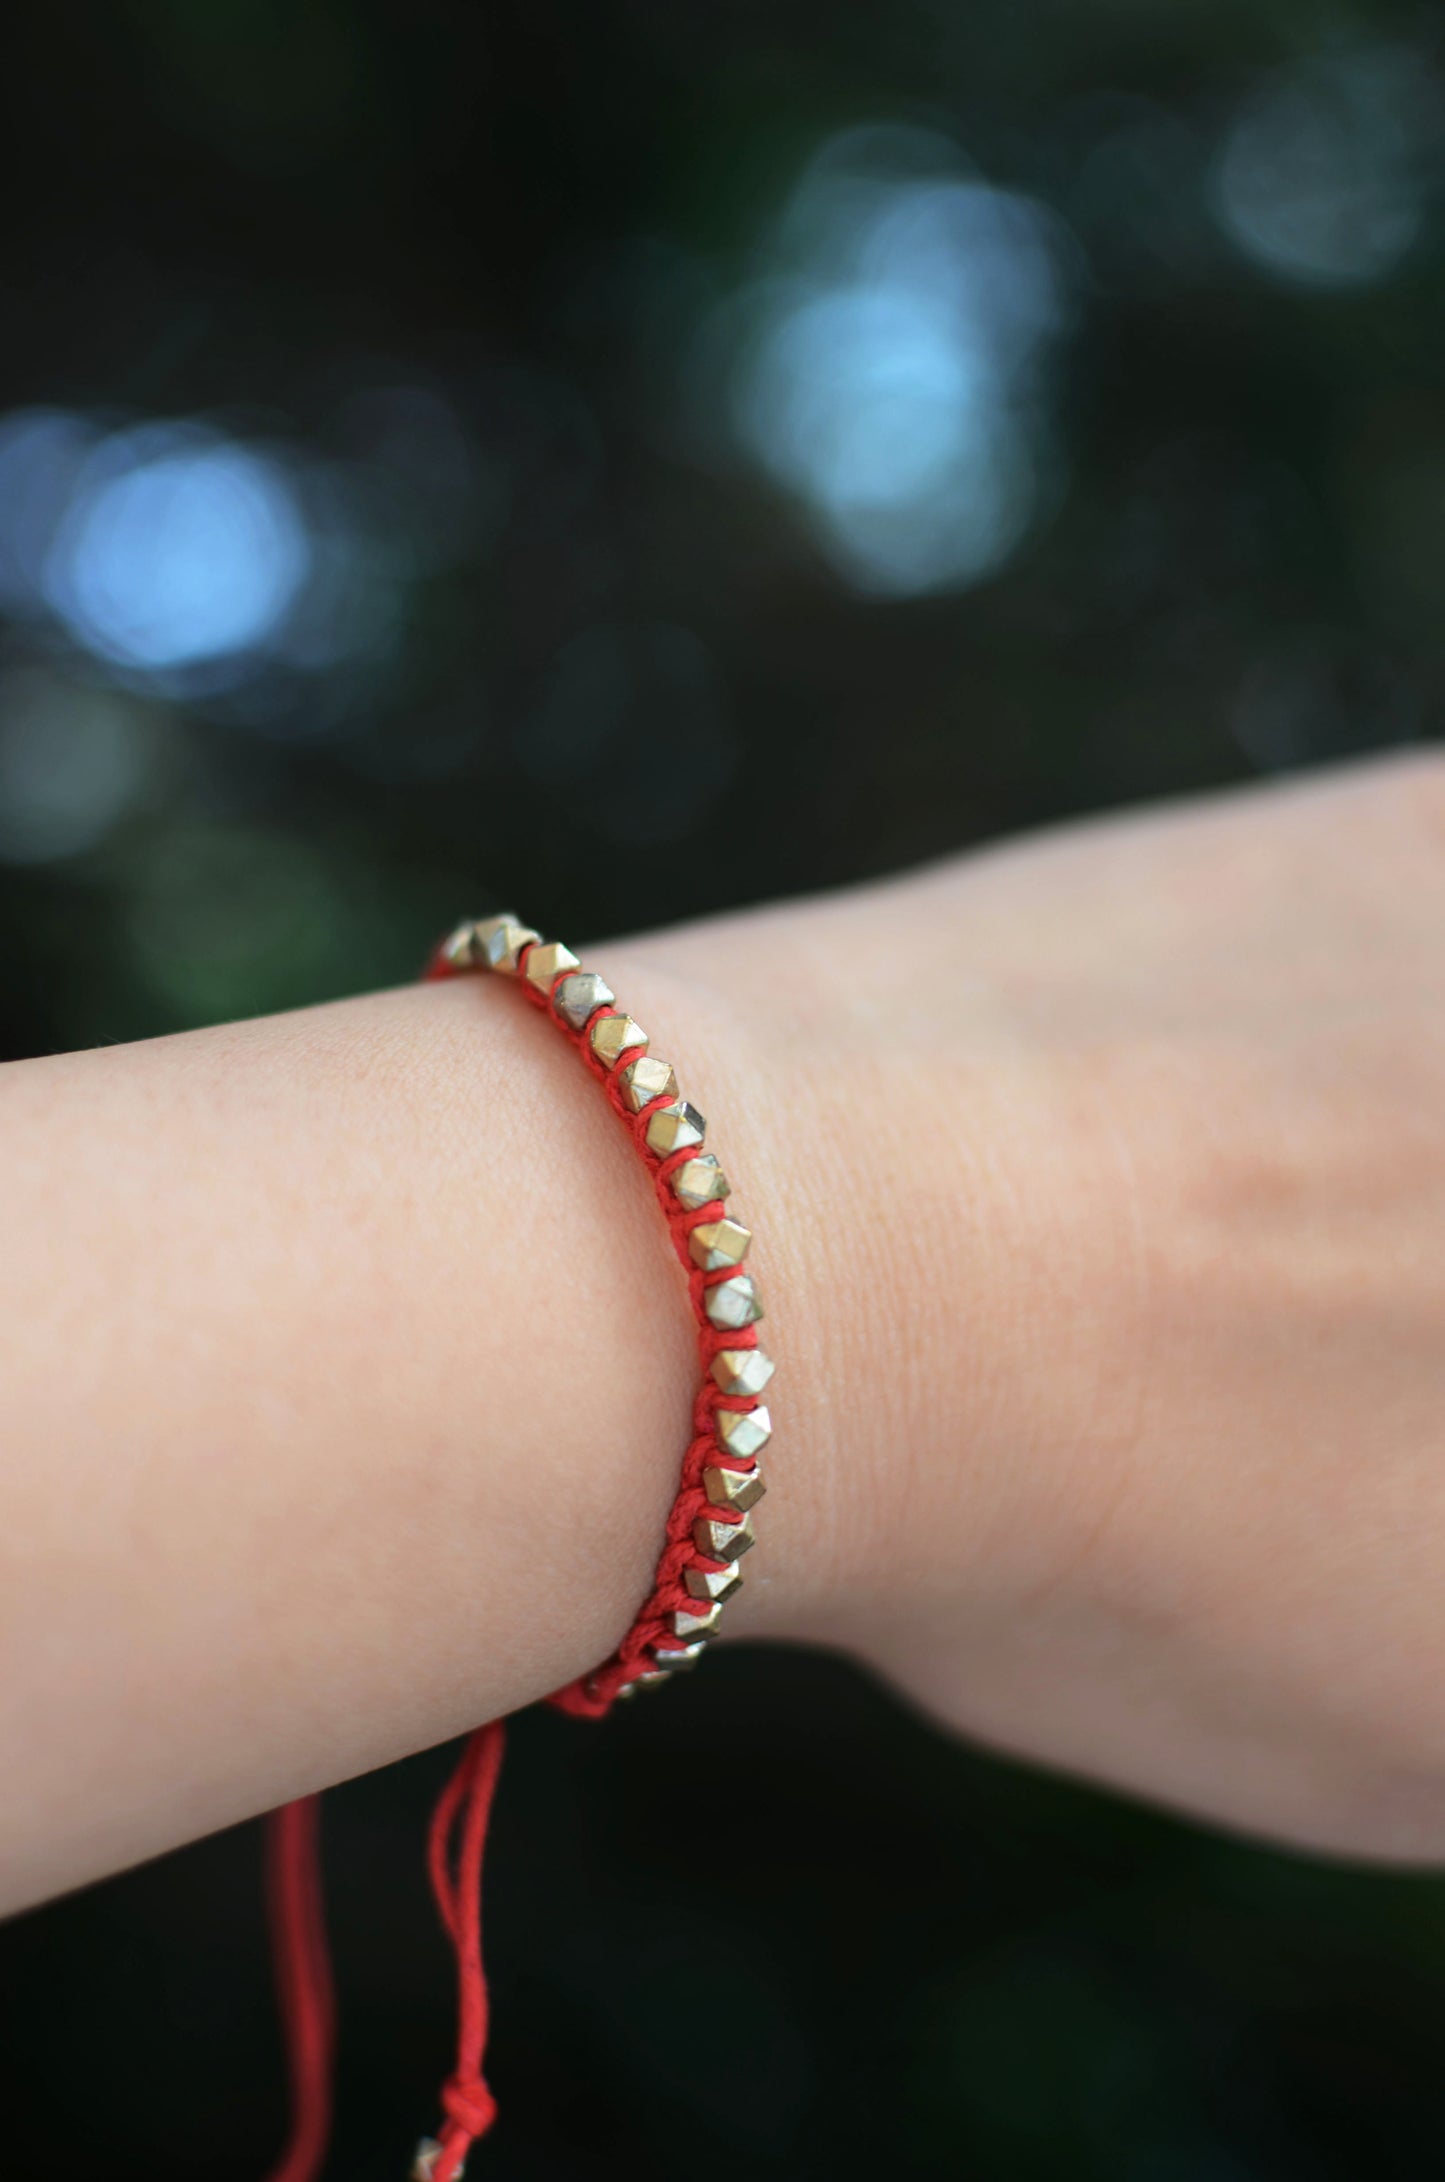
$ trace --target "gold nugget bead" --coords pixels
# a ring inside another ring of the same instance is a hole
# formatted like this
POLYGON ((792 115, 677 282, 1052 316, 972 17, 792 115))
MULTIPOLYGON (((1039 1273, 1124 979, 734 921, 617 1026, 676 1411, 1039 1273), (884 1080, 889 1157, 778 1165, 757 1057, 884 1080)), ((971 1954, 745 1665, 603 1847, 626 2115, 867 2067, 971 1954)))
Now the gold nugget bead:
POLYGON ((671 1672, 691 1670, 704 1655, 706 1647, 700 1642, 692 1645, 679 1648, 653 1646, 652 1656, 660 1666, 671 1672))
POLYGON ((710 1368, 712 1377, 722 1393, 731 1396, 754 1396, 762 1393, 773 1375, 775 1367, 770 1357, 760 1348, 721 1349, 713 1358, 710 1368))
POLYGON ((624 1014, 612 1014, 593 1024, 589 1035, 593 1054, 608 1067, 613 1066, 624 1052, 634 1049, 646 1049, 649 1042, 647 1034, 635 1020, 624 1014))
POLYGON ((703 1144, 705 1132, 705 1118, 685 1100, 679 1098, 669 1105, 658 1109, 649 1119, 645 1133, 647 1145, 659 1158, 703 1144))
POLYGON ((550 995, 553 984, 561 973, 576 971, 580 968, 580 958, 567 947, 559 943, 534 944, 527 958, 525 972, 527 981, 540 992, 550 995))
POLYGON ((711 1323, 722 1330, 738 1330, 761 1319, 765 1315, 761 1295, 752 1274, 738 1273, 704 1291, 704 1308, 711 1323))
POLYGON ((686 1210, 695 1211, 712 1202, 725 1200, 730 1193, 730 1182, 713 1154, 705 1152, 677 1167, 671 1178, 672 1190, 686 1210))
POLYGON ((711 1505, 745 1513, 765 1497, 766 1487, 760 1471, 755 1468, 744 1470, 718 1465, 709 1467, 704 1471, 703 1485, 711 1505))
POLYGON ((714 1416, 714 1428, 725 1449, 731 1456, 744 1460, 754 1459, 767 1444, 771 1434, 770 1414, 766 1406, 759 1404, 749 1411, 717 1410, 714 1416))
POLYGON ((525 947, 539 942, 541 936, 535 930, 520 923, 512 915, 506 914, 486 921, 477 928, 476 952, 491 970, 506 975, 516 975, 518 958, 525 947))
POLYGON ((736 1568, 706 1569, 693 1565, 684 1569, 684 1582, 690 1596, 721 1606, 743 1586, 743 1578, 736 1568))
POLYGON ((593 972, 580 972, 564 977, 553 995, 553 1003, 558 1013, 574 1031, 581 1031, 597 1009, 614 1003, 615 995, 598 974, 593 972))
POLYGON ((740 1523, 723 1523, 710 1516, 701 1516, 694 1522, 693 1537, 698 1550, 710 1558, 731 1564, 741 1558, 756 1542, 750 1515, 744 1514, 740 1523))
POLYGON ((752 1241, 751 1230, 730 1218, 695 1226, 689 1233, 689 1250, 695 1264, 705 1271, 721 1270, 738 1265, 743 1260, 752 1241))
POLYGON ((657 1097, 678 1098, 678 1085, 672 1065, 647 1053, 624 1066, 620 1071, 623 1099, 629 1110, 635 1114, 657 1097))
POLYGON ((714 1601, 699 1612, 681 1608, 674 1610, 671 1618, 673 1634, 684 1645, 705 1645, 720 1631, 723 1610, 722 1601, 714 1601))

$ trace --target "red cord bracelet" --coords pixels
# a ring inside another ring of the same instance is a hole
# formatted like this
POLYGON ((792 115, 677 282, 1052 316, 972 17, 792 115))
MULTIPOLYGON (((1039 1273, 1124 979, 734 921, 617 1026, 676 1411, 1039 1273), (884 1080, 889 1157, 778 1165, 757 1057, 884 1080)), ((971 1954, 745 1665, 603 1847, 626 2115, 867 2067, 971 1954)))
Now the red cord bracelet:
MULTIPOLYGON (((763 1309, 755 1281, 743 1267, 752 1236, 724 1210, 731 1185, 705 1144, 704 1118, 680 1095, 672 1067, 651 1055, 647 1033, 616 1006, 613 992, 564 945, 549 943, 509 914, 458 926, 430 959, 428 980, 487 970, 511 977, 575 1047, 629 1132, 649 1171, 681 1263, 698 1329, 701 1376, 688 1444, 651 1591, 615 1652, 595 1670, 556 1693, 548 1702, 573 1715, 601 1719, 615 1702, 693 1665, 716 1633, 725 1602, 741 1585, 737 1563, 754 1542, 750 1512, 765 1490, 755 1459, 770 1437, 770 1417, 759 1398, 774 1369, 755 1337, 763 1309)), ((442 1922, 457 1955, 458 2059, 442 2091, 443 2127, 418 2145, 410 2182, 457 2182, 470 2147, 492 2126, 496 2105, 482 2071, 489 2013, 481 1944, 480 1881, 486 1831, 503 1752, 504 1729, 498 1720, 471 1735, 432 1818, 429 1871, 442 1922)), ((315 2182, 325 2156, 330 2122, 335 2008, 321 1899, 317 1797, 281 1808, 268 1821, 268 1886, 279 1995, 290 2064, 292 2123, 287 2145, 268 2182, 315 2182)))

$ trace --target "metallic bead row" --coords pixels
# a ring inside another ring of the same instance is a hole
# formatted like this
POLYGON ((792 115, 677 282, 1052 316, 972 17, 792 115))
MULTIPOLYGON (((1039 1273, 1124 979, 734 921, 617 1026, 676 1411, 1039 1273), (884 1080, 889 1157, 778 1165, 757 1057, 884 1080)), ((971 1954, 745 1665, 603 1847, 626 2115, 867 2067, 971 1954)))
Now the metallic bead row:
MULTIPOLYGON (((752 1239, 749 1229, 721 1211, 731 1187, 716 1157, 706 1149, 704 1116, 682 1096, 672 1065, 652 1054, 648 1034, 615 1003, 610 987, 566 946, 551 942, 510 914, 458 925, 437 952, 439 974, 489 971, 519 980, 588 1051, 597 1067, 611 1080, 624 1113, 644 1117, 641 1138, 655 1162, 672 1161, 664 1182, 675 1202, 677 1219, 717 1205, 718 1215, 686 1229, 687 1254, 698 1273, 725 1276, 702 1287, 700 1309, 712 1329, 742 1336, 765 1315, 760 1291, 744 1262, 752 1239)), ((769 1440, 772 1420, 759 1398, 773 1375, 773 1362, 746 1337, 741 1345, 717 1348, 707 1367, 719 1394, 749 1406, 711 1409, 715 1459, 704 1465, 701 1482, 708 1503, 691 1526, 696 1558, 682 1570, 691 1605, 669 1611, 670 1640, 651 1646, 651 1666, 622 1683, 613 1694, 625 1697, 694 1665, 718 1630, 723 1605, 743 1583, 737 1564, 755 1542, 751 1513, 766 1491, 756 1459, 769 1440)))

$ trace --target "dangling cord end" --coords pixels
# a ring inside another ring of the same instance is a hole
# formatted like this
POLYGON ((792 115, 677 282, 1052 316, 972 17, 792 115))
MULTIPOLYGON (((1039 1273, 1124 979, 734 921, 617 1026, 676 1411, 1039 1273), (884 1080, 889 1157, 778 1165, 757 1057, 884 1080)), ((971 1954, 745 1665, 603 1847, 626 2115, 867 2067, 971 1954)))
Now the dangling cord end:
POLYGON ((411 2171, 411 2182, 459 2182, 470 2146, 488 2131, 496 2115, 495 2101, 481 2071, 490 2017, 481 1941, 481 1869, 488 1823, 504 1750, 504 1727, 499 1720, 475 1732, 467 1741, 460 1762, 436 1806, 429 1836, 429 1872, 441 1920, 456 1952, 458 1976, 458 2039, 456 2068, 441 2092, 445 2121, 439 2139, 422 2140, 411 2171))
POLYGON ((334 1991, 325 1930, 319 1859, 320 1797, 308 1797, 271 1812, 266 1821, 267 1893, 279 2000, 287 2049, 291 2089, 291 2123, 288 2143, 267 2182, 315 2182, 325 2157, 330 2132, 335 2029, 334 1991))

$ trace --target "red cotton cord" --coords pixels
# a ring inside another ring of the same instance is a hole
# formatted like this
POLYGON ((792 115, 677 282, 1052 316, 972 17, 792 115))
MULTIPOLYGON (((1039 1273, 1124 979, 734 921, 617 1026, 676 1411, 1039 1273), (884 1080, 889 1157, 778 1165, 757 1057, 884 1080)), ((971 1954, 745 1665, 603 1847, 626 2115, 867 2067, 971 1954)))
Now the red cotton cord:
MULTIPOLYGON (((268 1881, 277 1982, 290 2068, 292 2117, 289 2142, 267 2182, 317 2182, 330 2134, 335 2027, 334 1994, 324 1925, 319 1854, 320 1797, 307 1797, 271 1813, 267 1819, 268 1881)), ((481 1870, 487 1830, 504 1751, 505 1729, 499 1720, 473 1732, 432 1816, 428 1856, 430 1878, 442 1925, 456 1953, 458 1985, 457 2063, 441 2094, 446 2120, 431 2163, 429 2182, 457 2182, 470 2146, 490 2128, 497 2108, 482 2071, 489 2021, 489 2006, 481 1939, 481 1870)))
MULTIPOLYGON (((693 1406, 692 1433, 650 1593, 613 1657, 549 1698, 558 1709, 595 1720, 658 1664, 654 1647, 676 1648, 672 1617, 696 1604, 684 1581, 687 1569, 723 1570, 693 1538, 695 1520, 712 1509, 704 1482, 705 1468, 718 1458, 718 1412, 755 1409, 756 1396, 723 1395, 709 1370, 720 1350, 756 1347, 756 1326, 715 1327, 706 1313, 707 1290, 730 1277, 730 1268, 704 1272, 692 1261, 691 1230, 724 1215, 722 1198, 688 1210, 671 1188, 672 1175, 694 1155, 687 1149, 659 1158, 646 1142, 649 1120, 669 1099, 662 1093, 634 1114, 623 1097, 624 1050, 610 1062, 598 1059, 585 1026, 567 1023, 552 1003, 563 973, 541 990, 524 975, 530 943, 517 955, 517 982, 526 998, 545 1011, 598 1080, 648 1168, 687 1282, 698 1334, 701 1384, 693 1406)), ((422 2142, 412 2173, 423 2182, 459 2182, 467 2152, 491 2127, 497 2108, 482 2070, 490 2015, 481 1941, 481 1871, 486 1835, 504 1749, 504 1726, 498 1720, 472 1733, 433 1814, 429 1840, 429 1871, 441 1921, 456 1955, 458 1986, 458 2043, 455 2069, 441 2091, 444 2120, 439 2138, 422 2142)), ((326 2154, 331 2118, 335 2009, 324 1922, 319 1857, 319 1798, 308 1797, 272 1813, 268 1820, 268 1886, 277 1981, 288 2052, 293 2116, 286 2148, 267 2182, 317 2182, 326 2154)), ((426 970, 428 980, 456 975, 456 965, 439 949, 426 970)), ((621 1011, 610 1003, 593 1012, 588 1024, 621 1011)))
POLYGON ((429 2182, 454 2182, 470 2146, 490 2128, 497 2108, 482 2071, 489 2021, 489 2001, 483 1960, 481 1930, 481 1866, 491 1809, 504 1752, 505 1729, 499 1720, 470 1735, 459 1763, 434 1812, 429 1839, 429 1873, 440 1916, 456 1952, 458 1979, 458 2036, 456 2068, 441 2091, 445 2121, 429 2182))
POLYGON ((267 2182, 314 2182, 325 2155, 330 2130, 335 2029, 334 1991, 324 1920, 319 1845, 320 1798, 312 1796, 288 1804, 268 1815, 265 1832, 268 1909, 279 2003, 289 2065, 292 2119, 288 2143, 267 2182))

